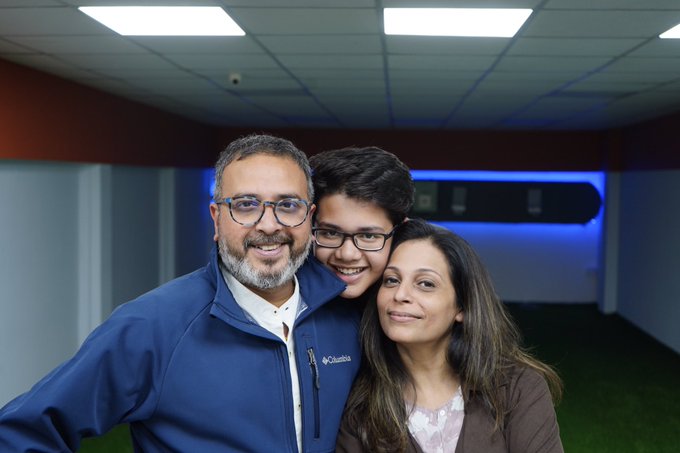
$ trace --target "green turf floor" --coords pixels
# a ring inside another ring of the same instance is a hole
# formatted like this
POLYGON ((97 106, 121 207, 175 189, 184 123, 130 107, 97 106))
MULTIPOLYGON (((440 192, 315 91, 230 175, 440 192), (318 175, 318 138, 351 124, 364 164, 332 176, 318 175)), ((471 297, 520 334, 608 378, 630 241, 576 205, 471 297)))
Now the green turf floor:
MULTIPOLYGON (((567 453, 680 453, 680 355, 663 346, 617 315, 601 315, 595 305, 531 304, 509 304, 510 309, 521 328, 527 344, 539 358, 556 366, 565 383, 565 395, 557 410, 563 444, 567 453)), ((84 453, 132 453, 127 428, 122 425, 102 438, 85 440, 79 452, 84 453)))
POLYGON ((594 305, 538 305, 510 304, 511 310, 523 332, 526 344, 534 346, 534 352, 542 359, 556 366, 565 383, 565 395, 557 410, 563 444, 566 452, 623 453, 680 453, 680 355, 659 343, 617 315, 601 315, 594 305))

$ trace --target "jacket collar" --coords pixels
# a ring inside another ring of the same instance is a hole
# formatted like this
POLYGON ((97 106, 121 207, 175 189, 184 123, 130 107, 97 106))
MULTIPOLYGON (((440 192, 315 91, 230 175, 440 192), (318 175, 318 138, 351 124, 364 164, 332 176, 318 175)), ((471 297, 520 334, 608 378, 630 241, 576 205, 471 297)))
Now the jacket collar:
MULTIPOLYGON (((310 254, 306 261, 296 274, 300 286, 301 304, 307 305, 305 310, 298 316, 298 321, 306 317, 337 296, 345 289, 345 284, 337 278, 324 266, 310 254)), ((251 322, 237 303, 222 277, 219 267, 219 255, 215 245, 210 253, 210 261, 207 270, 211 280, 215 283, 216 290, 210 314, 240 329, 261 335, 263 330, 251 322)))

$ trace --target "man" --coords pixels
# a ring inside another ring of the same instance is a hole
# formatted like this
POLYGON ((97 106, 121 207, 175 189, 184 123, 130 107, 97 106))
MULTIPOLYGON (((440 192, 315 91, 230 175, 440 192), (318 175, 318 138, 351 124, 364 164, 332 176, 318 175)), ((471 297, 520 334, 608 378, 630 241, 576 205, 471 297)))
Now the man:
POLYGON ((313 258, 306 260, 311 242, 310 218, 314 210, 311 172, 305 155, 286 140, 257 134, 234 141, 221 154, 216 165, 216 196, 210 207, 217 245, 206 267, 179 278, 119 307, 85 342, 76 355, 0 411, 0 451, 59 452, 77 450, 82 437, 100 435, 118 423, 129 423, 136 452, 333 452, 343 406, 359 364, 360 352, 357 338, 358 314, 350 305, 328 302, 344 290, 344 286, 313 258))

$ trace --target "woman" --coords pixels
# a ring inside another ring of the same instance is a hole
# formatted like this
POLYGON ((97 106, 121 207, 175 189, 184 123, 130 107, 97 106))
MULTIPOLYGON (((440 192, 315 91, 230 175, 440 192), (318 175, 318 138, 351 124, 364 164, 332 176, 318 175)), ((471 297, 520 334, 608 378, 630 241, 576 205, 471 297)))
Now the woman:
POLYGON ((316 209, 313 232, 315 240, 315 256, 348 285, 340 297, 364 302, 369 290, 381 277, 388 258, 391 239, 396 226, 402 223, 413 205, 415 188, 408 167, 393 154, 376 147, 348 148, 322 152, 309 158, 312 167, 316 209))
POLYGON ((337 452, 457 452, 514 453, 563 452, 553 404, 561 396, 561 381, 551 368, 532 357, 520 347, 518 331, 493 289, 489 276, 473 249, 456 234, 421 220, 410 220, 400 227, 393 240, 392 251, 375 302, 368 304, 362 321, 361 334, 366 362, 349 397, 337 443, 337 452))

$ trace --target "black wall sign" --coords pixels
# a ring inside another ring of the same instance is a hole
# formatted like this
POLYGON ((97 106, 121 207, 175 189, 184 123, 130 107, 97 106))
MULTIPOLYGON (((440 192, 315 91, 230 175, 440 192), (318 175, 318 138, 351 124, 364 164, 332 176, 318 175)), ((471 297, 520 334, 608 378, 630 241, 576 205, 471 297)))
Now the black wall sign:
POLYGON ((596 188, 591 183, 561 182, 517 182, 495 181, 461 181, 416 181, 416 201, 410 216, 436 221, 461 221, 511 223, 539 223, 586 224, 598 214, 603 202, 596 188))

